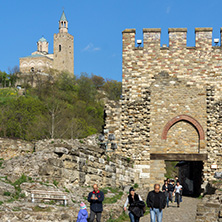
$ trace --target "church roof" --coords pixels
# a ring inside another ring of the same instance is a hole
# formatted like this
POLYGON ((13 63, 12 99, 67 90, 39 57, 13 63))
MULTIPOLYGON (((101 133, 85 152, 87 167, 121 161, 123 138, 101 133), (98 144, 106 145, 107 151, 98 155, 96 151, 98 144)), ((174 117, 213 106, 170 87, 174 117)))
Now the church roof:
POLYGON ((64 11, 63 11, 62 15, 60 19, 60 21, 67 21, 64 11))
POLYGON ((25 57, 33 57, 31 58, 40 57, 46 57, 43 55, 37 54, 33 54, 35 55, 30 55, 25 57))
POLYGON ((38 42, 47 42, 47 40, 43 37, 41 37, 38 42))
POLYGON ((26 57, 20 57, 23 58, 34 58, 45 57, 51 60, 53 60, 53 59, 45 55, 37 54, 33 54, 35 55, 24 56, 26 57))

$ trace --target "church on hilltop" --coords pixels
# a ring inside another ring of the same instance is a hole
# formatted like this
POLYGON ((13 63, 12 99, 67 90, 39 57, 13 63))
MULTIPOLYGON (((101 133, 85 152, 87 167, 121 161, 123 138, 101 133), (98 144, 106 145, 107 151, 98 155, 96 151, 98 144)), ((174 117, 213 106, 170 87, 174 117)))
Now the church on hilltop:
POLYGON ((20 72, 24 73, 37 72, 46 72, 50 69, 55 69, 61 71, 67 71, 73 74, 74 72, 74 37, 68 33, 68 21, 65 15, 64 10, 59 21, 59 33, 54 34, 54 53, 49 55, 48 50, 48 44, 47 40, 43 37, 38 40, 37 45, 37 50, 30 55, 25 57, 20 58, 20 72))

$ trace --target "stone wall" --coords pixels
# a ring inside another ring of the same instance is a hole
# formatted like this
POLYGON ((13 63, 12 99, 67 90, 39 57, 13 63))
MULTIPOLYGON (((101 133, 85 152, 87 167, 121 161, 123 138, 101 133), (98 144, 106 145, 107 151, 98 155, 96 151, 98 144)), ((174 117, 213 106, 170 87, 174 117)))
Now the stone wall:
POLYGON ((28 153, 32 153, 34 148, 34 144, 30 142, 28 142, 21 140, 12 139, 4 138, 0 138, 0 158, 2 158, 5 160, 7 160, 13 158, 17 156, 23 155, 28 153))
MULTIPOLYGON (((58 181, 61 186, 69 187, 78 186, 90 186, 96 183, 100 184, 101 186, 122 187, 134 184, 133 161, 117 154, 110 155, 110 153, 105 153, 98 145, 98 141, 95 136, 81 140, 49 140, 39 141, 35 143, 35 152, 28 152, 23 155, 4 161, 3 169, 0 169, 0 173, 7 175, 10 180, 14 181, 24 174, 35 179, 40 178, 44 181, 50 181, 48 182, 58 181)), ((17 145, 17 149, 13 155, 13 157, 17 154, 21 153, 25 148, 17 145)), ((5 146, 6 151, 11 146, 5 146)), ((10 154, 10 150, 6 152, 10 154)))

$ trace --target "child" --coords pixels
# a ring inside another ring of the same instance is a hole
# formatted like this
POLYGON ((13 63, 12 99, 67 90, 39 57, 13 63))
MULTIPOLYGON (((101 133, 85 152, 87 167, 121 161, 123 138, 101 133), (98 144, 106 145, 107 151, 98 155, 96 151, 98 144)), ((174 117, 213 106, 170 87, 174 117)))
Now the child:
POLYGON ((86 211, 86 206, 82 201, 80 205, 80 210, 78 214, 77 221, 78 222, 87 222, 88 214, 87 209, 86 211))

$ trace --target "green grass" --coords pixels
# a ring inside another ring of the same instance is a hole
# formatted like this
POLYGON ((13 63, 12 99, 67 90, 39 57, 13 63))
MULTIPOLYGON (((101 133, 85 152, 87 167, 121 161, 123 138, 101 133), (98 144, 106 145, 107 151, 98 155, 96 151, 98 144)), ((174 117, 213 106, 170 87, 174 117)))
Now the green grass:
POLYGON ((18 96, 18 90, 14 88, 2 88, 4 89, 0 89, 0 103, 4 104, 10 100, 18 96))
POLYGON ((32 208, 34 212, 51 212, 52 210, 52 208, 50 207, 42 208, 38 206, 36 206, 32 208))
POLYGON ((102 188, 101 191, 105 194, 106 194, 110 191, 112 193, 118 193, 119 191, 119 189, 118 188, 106 187, 104 188, 102 188))
POLYGON ((57 187, 59 183, 58 181, 54 180, 53 179, 53 184, 57 187))
POLYGON ((65 192, 70 193, 70 191, 65 187, 64 186, 65 192))
POLYGON ((2 194, 5 196, 10 196, 11 198, 5 202, 8 202, 9 203, 19 199, 20 198, 25 198, 25 194, 20 192, 22 191, 21 190, 20 185, 25 182, 32 182, 32 178, 30 177, 28 177, 23 174, 22 175, 18 180, 17 180, 13 183, 9 180, 8 180, 7 176, 3 178, 5 178, 5 180, 3 182, 13 185, 15 189, 15 192, 13 193, 9 193, 11 192, 6 191, 2 194))
POLYGON ((21 211, 21 208, 19 207, 15 207, 11 210, 14 211, 21 211))
POLYGON ((106 204, 111 204, 116 203, 120 198, 121 200, 121 198, 123 194, 122 190, 120 193, 119 191, 119 193, 112 197, 108 197, 106 198, 105 196, 103 203, 106 204))

